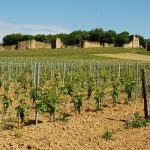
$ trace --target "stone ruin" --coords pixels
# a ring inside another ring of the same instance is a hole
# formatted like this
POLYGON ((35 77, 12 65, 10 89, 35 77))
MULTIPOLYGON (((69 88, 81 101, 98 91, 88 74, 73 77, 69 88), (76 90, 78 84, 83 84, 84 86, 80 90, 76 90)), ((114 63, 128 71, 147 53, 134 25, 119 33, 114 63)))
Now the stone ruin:
POLYGON ((18 43, 18 49, 42 49, 40 48, 50 49, 51 47, 51 43, 47 43, 41 42, 35 40, 32 40, 28 41, 23 41, 18 43))
POLYGON ((51 47, 51 43, 47 43, 41 42, 34 40, 29 40, 31 41, 26 41, 18 42, 18 44, 14 45, 8 45, 0 46, 0 50, 2 51, 3 50, 16 50, 19 49, 17 50, 26 49, 39 49, 43 48, 47 49, 51 49, 52 45, 51 47))
MULTIPOLYGON (((116 45, 112 44, 96 42, 87 41, 87 40, 82 41, 80 45, 76 45, 66 46, 64 45, 60 38, 56 38, 55 42, 53 44, 49 43, 40 42, 35 40, 25 41, 20 42, 16 45, 12 45, 4 46, 0 45, 0 49, 1 51, 4 50, 13 50, 20 49, 18 50, 25 49, 37 49, 44 48, 49 49, 53 48, 57 49, 64 48, 80 48, 78 47, 85 48, 92 48, 109 47, 113 47, 116 45)), ((127 44, 124 44, 123 47, 126 48, 140 48, 140 45, 139 38, 135 36, 130 36, 132 37, 131 41, 127 44)))
POLYGON ((127 44, 124 44, 123 47, 126 48, 140 48, 140 44, 139 37, 137 37, 133 35, 134 36, 130 36, 132 37, 131 41, 127 44))
POLYGON ((100 43, 98 42, 93 42, 85 40, 81 42, 81 48, 98 48, 102 47, 100 43))
POLYGON ((56 38, 55 42, 53 44, 53 48, 57 49, 64 48, 65 48, 65 46, 61 40, 60 38, 56 38))
POLYGON ((104 48, 110 47, 114 47, 114 44, 103 43, 97 42, 93 42, 85 40, 83 42, 82 40, 81 47, 82 48, 97 48, 106 47, 104 48))
POLYGON ((16 50, 17 49, 17 45, 3 45, 5 46, 0 46, 0 50, 2 51, 7 50, 16 50))
POLYGON ((0 44, 0 49, 1 51, 4 50, 3 46, 1 45, 0 44))

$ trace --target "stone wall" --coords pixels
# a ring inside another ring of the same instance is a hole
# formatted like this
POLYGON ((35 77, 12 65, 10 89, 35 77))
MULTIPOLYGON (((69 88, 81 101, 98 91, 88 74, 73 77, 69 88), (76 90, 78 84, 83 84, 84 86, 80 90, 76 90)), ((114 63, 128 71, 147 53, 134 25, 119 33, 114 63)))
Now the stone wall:
POLYGON ((23 42, 19 42, 18 45, 18 49, 31 49, 31 41, 21 41, 23 42))
POLYGON ((35 44, 35 48, 39 48, 40 50, 40 48, 51 49, 52 48, 51 43, 45 43, 36 41, 35 44))
POLYGON ((115 47, 115 44, 110 44, 107 46, 111 48, 115 47))
POLYGON ((140 46, 140 42, 139 37, 133 36, 133 48, 139 48, 140 46))
POLYGON ((104 47, 98 42, 93 42, 84 40, 83 42, 82 40, 81 47, 82 48, 97 48, 104 47))
POLYGON ((122 46, 125 48, 133 48, 133 41, 129 42, 131 43, 125 44, 122 46))
POLYGON ((124 44, 123 47, 126 48, 140 48, 140 42, 138 37, 134 36, 133 36, 132 40, 127 44, 124 44))
POLYGON ((70 49, 81 48, 81 45, 70 45, 66 47, 66 48, 70 49))
POLYGON ((54 48, 58 49, 61 48, 65 48, 64 44, 63 43, 60 38, 56 38, 55 44, 54 48))
POLYGON ((16 50, 17 49, 17 45, 5 45, 7 46, 3 46, 3 50, 16 50))
POLYGON ((48 49, 49 48, 50 49, 51 48, 51 44, 50 43, 46 43, 33 40, 29 41, 23 41, 18 43, 18 49, 34 49, 47 48, 48 49))
POLYGON ((109 47, 109 44, 108 43, 104 43, 103 45, 105 48, 109 47))
POLYGON ((0 45, 0 51, 3 51, 4 49, 2 45, 0 45))

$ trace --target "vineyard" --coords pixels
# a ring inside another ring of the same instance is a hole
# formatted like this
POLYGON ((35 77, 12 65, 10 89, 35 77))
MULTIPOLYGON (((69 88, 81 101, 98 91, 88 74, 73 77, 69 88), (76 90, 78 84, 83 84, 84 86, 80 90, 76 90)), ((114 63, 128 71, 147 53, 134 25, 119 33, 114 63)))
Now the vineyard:
POLYGON ((148 16, 150 17, 150 0, 126 0, 122 1, 116 0, 33 0, 1 0, 0 15, 0 150, 150 150, 150 23, 148 16))
MULTIPOLYGON (((0 116, 0 130, 18 130, 15 136, 19 137, 20 131, 29 126, 35 126, 44 124, 45 121, 51 124, 61 122, 66 123, 74 117, 80 117, 85 113, 107 112, 110 107, 113 109, 118 108, 119 105, 125 107, 130 107, 130 105, 134 104, 134 109, 128 114, 124 114, 124 116, 119 118, 129 128, 132 126, 131 121, 136 117, 135 114, 139 117, 144 113, 138 114, 137 105, 143 99, 141 73, 141 69, 145 69, 147 87, 148 93, 150 89, 150 63, 121 62, 90 62, 80 61, 76 62, 72 61, 48 61, 42 62, 26 61, 22 62, 18 61, 8 61, 1 60, 0 65, 0 91, 1 95, 0 116)), ((148 124, 143 121, 143 126, 148 124)), ((134 126, 142 126, 140 123, 134 126)), ((0 144, 4 148, 6 146, 0 144)))

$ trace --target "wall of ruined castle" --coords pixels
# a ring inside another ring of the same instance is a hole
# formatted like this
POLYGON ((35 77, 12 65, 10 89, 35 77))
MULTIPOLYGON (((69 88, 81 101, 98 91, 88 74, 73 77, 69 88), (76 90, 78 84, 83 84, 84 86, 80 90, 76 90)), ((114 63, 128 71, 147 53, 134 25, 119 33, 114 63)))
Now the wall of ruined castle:
POLYGON ((56 38, 56 39, 55 43, 54 48, 58 49, 61 48, 65 48, 65 46, 61 40, 60 38, 56 38))
POLYGON ((35 41, 35 48, 39 48, 40 50, 40 48, 51 49, 52 48, 51 43, 46 43, 35 41))
POLYGON ((18 43, 18 45, 12 45, 0 46, 0 50, 2 51, 3 50, 13 50, 20 49, 18 50, 29 49, 38 49, 43 48, 50 49, 52 47, 51 44, 52 43, 47 43, 35 41, 36 40, 33 40, 29 41, 23 41, 18 43))
POLYGON ((0 45, 0 51, 3 51, 4 49, 2 45, 0 45))
POLYGON ((16 50, 17 49, 17 45, 5 45, 7 46, 3 46, 3 50, 16 50))
MULTIPOLYGON (((49 49, 52 48, 52 44, 50 43, 46 43, 33 40, 29 41, 23 41, 18 43, 18 45, 16 45, 4 46, 0 45, 0 49, 1 51, 4 50, 13 50, 20 49, 18 50, 25 49, 40 49, 45 48, 49 49)), ((53 48, 59 49, 60 48, 80 48, 78 47, 85 48, 92 48, 109 47, 113 47, 116 45, 112 44, 104 43, 102 44, 98 42, 94 42, 83 40, 85 41, 82 41, 80 45, 65 46, 61 40, 60 38, 57 38, 53 46, 53 48)), ((140 44, 139 39, 138 37, 133 36, 133 38, 130 43, 126 44, 123 45, 124 48, 140 48, 140 44)))
POLYGON ((81 45, 70 45, 66 47, 66 48, 70 49, 81 48, 81 45))
POLYGON ((97 48, 104 47, 98 42, 93 42, 84 40, 83 42, 82 40, 81 47, 84 48, 97 48))
POLYGON ((115 44, 108 44, 108 47, 112 48, 115 47, 115 44))
POLYGON ((30 43, 32 42, 28 41, 21 41, 23 42, 19 42, 18 45, 18 49, 30 49, 31 48, 31 44, 30 43))
POLYGON ((133 48, 133 42, 131 41, 130 43, 126 44, 123 45, 124 48, 133 48))
POLYGON ((104 43, 103 46, 104 47, 106 48, 110 46, 109 45, 108 43, 104 43))
POLYGON ((127 43, 129 44, 124 44, 123 47, 126 48, 140 48, 140 42, 138 37, 133 36, 133 40, 132 38, 131 42, 127 43))
POLYGON ((133 48, 139 48, 140 46, 140 42, 139 38, 134 36, 133 39, 133 48))
POLYGON ((104 43, 102 44, 98 42, 94 42, 88 41, 84 40, 86 41, 82 41, 81 46, 81 48, 95 48, 106 47, 104 48, 111 47, 115 47, 115 44, 104 43))
POLYGON ((51 48, 51 44, 50 43, 46 43, 33 40, 29 41, 23 41, 18 43, 18 49, 34 49, 47 48, 48 49, 49 48, 50 49, 51 48))

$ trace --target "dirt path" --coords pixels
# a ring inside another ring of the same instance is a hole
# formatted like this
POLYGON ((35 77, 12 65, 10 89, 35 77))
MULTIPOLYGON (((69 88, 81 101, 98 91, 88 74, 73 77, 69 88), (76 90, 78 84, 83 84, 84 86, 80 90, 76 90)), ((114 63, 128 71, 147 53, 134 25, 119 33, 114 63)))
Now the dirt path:
POLYGON ((130 60, 145 61, 149 61, 150 63, 150 56, 137 54, 129 53, 120 53, 116 54, 93 54, 97 56, 102 56, 106 57, 115 58, 123 59, 130 60))

